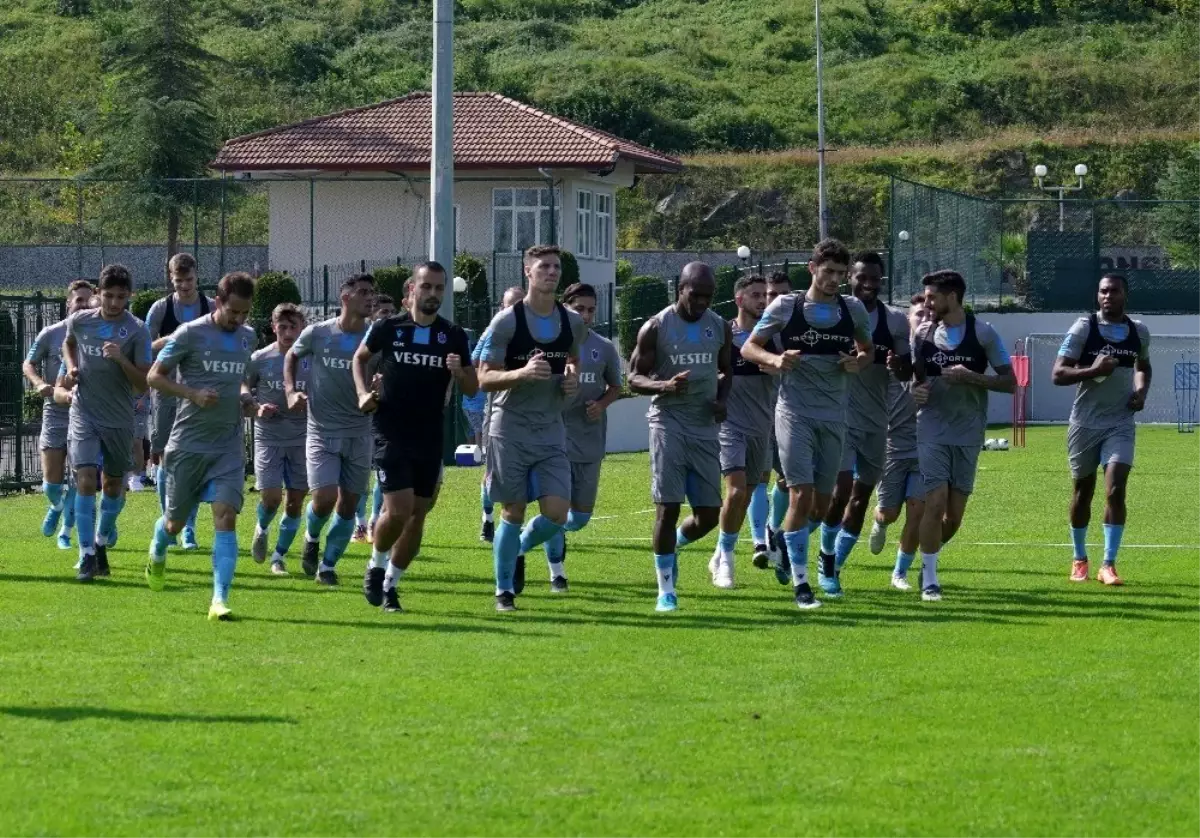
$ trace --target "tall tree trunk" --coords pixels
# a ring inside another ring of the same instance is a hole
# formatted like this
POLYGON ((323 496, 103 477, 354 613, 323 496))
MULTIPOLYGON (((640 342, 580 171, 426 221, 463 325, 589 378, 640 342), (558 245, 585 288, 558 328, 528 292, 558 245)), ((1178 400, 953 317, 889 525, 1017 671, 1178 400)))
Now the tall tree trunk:
MULTIPOLYGON (((178 208, 173 202, 168 206, 167 217, 167 262, 178 252, 178 247, 180 216, 178 208)), ((169 273, 164 264, 164 272, 169 286, 170 280, 169 273)))

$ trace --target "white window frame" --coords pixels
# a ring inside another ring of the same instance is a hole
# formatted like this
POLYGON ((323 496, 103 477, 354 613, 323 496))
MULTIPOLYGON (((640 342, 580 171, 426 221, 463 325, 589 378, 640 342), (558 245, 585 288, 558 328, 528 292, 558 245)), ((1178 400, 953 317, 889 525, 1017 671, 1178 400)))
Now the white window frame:
POLYGON ((596 191, 594 200, 595 230, 593 241, 593 258, 603 261, 613 261, 613 219, 614 197, 611 193, 596 191), (602 202, 605 208, 601 211, 602 202))
POLYGON ((594 220, 595 194, 592 190, 578 189, 576 193, 576 238, 574 254, 578 257, 589 259, 592 255, 592 241, 594 234, 594 220))
POLYGON ((518 211, 531 213, 534 218, 536 244, 558 244, 562 238, 562 210, 560 189, 554 188, 553 198, 547 186, 528 186, 496 187, 492 188, 491 225, 492 251, 499 253, 518 253, 523 250, 516 246, 518 211), (496 217, 501 211, 510 215, 510 241, 502 243, 496 241, 496 217), (538 202, 536 206, 518 208, 516 204, 516 190, 533 189, 538 191, 538 202), (555 229, 555 241, 549 242, 549 230, 542 230, 542 214, 550 209, 553 204, 552 222, 555 229), (498 206, 497 197, 506 192, 509 204, 498 206))

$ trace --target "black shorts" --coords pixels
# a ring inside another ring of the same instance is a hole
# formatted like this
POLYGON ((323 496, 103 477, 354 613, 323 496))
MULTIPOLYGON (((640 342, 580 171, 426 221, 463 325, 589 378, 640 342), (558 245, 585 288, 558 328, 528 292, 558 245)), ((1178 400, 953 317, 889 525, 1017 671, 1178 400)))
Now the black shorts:
POLYGON ((442 473, 442 464, 440 446, 435 449, 434 455, 430 456, 429 449, 418 453, 409 446, 400 446, 382 439, 377 439, 374 462, 380 487, 385 494, 412 489, 415 496, 428 499, 434 497, 442 473))

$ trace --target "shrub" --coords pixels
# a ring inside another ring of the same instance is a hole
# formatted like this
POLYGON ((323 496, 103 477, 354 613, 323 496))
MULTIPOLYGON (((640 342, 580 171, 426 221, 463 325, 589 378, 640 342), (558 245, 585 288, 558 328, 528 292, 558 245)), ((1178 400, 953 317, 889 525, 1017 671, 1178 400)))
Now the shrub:
POLYGON ((561 267, 561 272, 560 281, 557 289, 559 293, 563 292, 567 287, 580 281, 580 273, 577 259, 572 252, 563 250, 560 255, 561 267))
POLYGON ((395 301, 397 308, 401 307, 405 296, 404 287, 405 282, 411 277, 411 270, 408 266, 399 265, 378 268, 373 271, 376 283, 377 292, 391 296, 395 301))
MULTIPOLYGON (((0 376, 0 423, 10 425, 15 423, 22 408, 22 401, 24 377, 18 373, 0 376)), ((7 369, 18 370, 21 360, 21 348, 17 342, 17 334, 11 314, 7 311, 0 311, 0 365, 7 369)))
POLYGON ((129 305, 131 313, 144 322, 152 305, 158 300, 165 296, 161 289, 146 289, 136 293, 132 298, 129 305))
POLYGON ((615 282, 617 286, 621 286, 633 278, 634 274, 634 267, 632 262, 627 259, 618 259, 615 268, 615 282))
POLYGON ((486 269, 484 262, 478 258, 468 253, 458 253, 454 259, 453 272, 455 276, 462 276, 467 283, 466 298, 472 301, 482 300, 488 298, 488 287, 486 269))
POLYGON ((286 302, 300 305, 302 301, 300 292, 292 277, 283 272, 267 272, 257 278, 249 319, 258 334, 265 340, 273 340, 273 334, 270 326, 271 314, 276 306, 286 302))
POLYGON ((667 285, 659 276, 635 276, 619 289, 618 296, 619 319, 618 326, 618 337, 620 349, 624 357, 628 358, 634 348, 638 331, 646 320, 657 313, 669 304, 667 285))
POLYGON ((733 302, 736 282, 740 275, 739 269, 732 265, 722 265, 715 271, 715 293, 712 302, 713 310, 726 319, 732 319, 736 314, 736 303, 733 302))

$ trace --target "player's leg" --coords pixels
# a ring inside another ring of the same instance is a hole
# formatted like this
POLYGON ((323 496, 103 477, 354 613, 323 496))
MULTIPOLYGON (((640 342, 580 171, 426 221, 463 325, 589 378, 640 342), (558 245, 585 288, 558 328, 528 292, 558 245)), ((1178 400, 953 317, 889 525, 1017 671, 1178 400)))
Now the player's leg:
POLYGON ((682 502, 668 503, 655 502, 656 515, 653 530, 653 547, 658 589, 656 611, 664 612, 676 610, 678 605, 676 590, 678 566, 677 558, 676 531, 682 502))
POLYGON ((316 579, 319 584, 336 585, 338 581, 335 569, 338 562, 347 549, 355 529, 356 511, 360 501, 368 492, 374 441, 370 436, 346 438, 342 440, 338 495, 316 579))
POLYGON ((919 548, 919 534, 924 511, 924 496, 922 491, 921 497, 911 496, 905 500, 906 516, 898 547, 896 560, 891 579, 892 587, 904 591, 910 590, 911 586, 907 579, 909 570, 919 548))
POLYGON ((719 525, 722 502, 722 486, 720 452, 720 442, 716 439, 697 439, 677 436, 675 442, 682 453, 686 470, 685 481, 685 496, 691 508, 691 513, 677 528, 677 549, 704 537, 719 525))
POLYGON ((320 541, 323 530, 334 510, 338 499, 338 489, 341 472, 341 461, 339 440, 310 433, 306 440, 306 473, 310 491, 310 500, 306 511, 304 547, 302 561, 303 572, 310 577, 315 577, 320 561, 320 541))
POLYGON ((941 542, 943 547, 955 536, 961 527, 969 497, 973 490, 978 464, 979 449, 972 446, 952 446, 952 459, 951 490, 947 498, 947 505, 944 513, 941 542))
POLYGON ((42 525, 42 533, 46 538, 55 535, 64 511, 66 451, 65 447, 42 448, 40 453, 43 477, 43 490, 48 506, 42 525))
POLYGON ((869 550, 874 555, 879 555, 886 544, 887 530, 888 526, 897 520, 904 504, 905 492, 911 460, 894 458, 889 456, 885 461, 883 472, 879 481, 872 526, 869 538, 869 550))
POLYGON ((1087 552, 1087 533, 1091 516, 1091 506, 1096 484, 1096 475, 1100 465, 1100 451, 1102 435, 1095 430, 1073 425, 1068 425, 1067 438, 1068 465, 1073 482, 1073 488, 1069 508, 1069 518, 1073 557, 1070 581, 1083 582, 1089 579, 1089 564, 1087 552))
MULTIPOLYGON (((949 480, 941 480, 928 469, 923 458, 922 463, 922 473, 927 486, 925 504, 919 529, 919 541, 922 562, 921 575, 922 598, 928 601, 938 601, 942 596, 937 574, 937 563, 942 545, 942 530, 950 489, 949 480)), ((927 447, 943 448, 946 446, 935 446, 931 445, 927 447)))
POLYGON ((367 540, 373 544, 373 529, 381 514, 383 501, 383 496, 382 483, 377 471, 374 476, 374 486, 371 496, 371 506, 370 515, 367 524, 367 540))
POLYGON ((165 585, 165 573, 168 547, 183 529, 191 509, 197 505, 200 499, 209 467, 207 455, 173 450, 164 453, 159 473, 165 496, 166 507, 155 525, 149 547, 149 559, 145 573, 148 585, 153 591, 162 591, 165 585))
POLYGON ((655 519, 653 527, 653 558, 656 574, 658 591, 656 611, 675 611, 678 606, 676 588, 678 571, 677 552, 677 528, 682 502, 686 499, 687 463, 674 435, 660 428, 651 428, 649 437, 650 451, 651 493, 655 508, 655 519))
POLYGON ((146 464, 144 447, 146 428, 146 421, 144 417, 138 417, 139 426, 133 440, 132 451, 132 468, 127 481, 127 487, 130 491, 139 492, 146 488, 144 478, 146 464))
POLYGON ((64 478, 66 490, 63 497, 63 512, 61 520, 61 526, 58 534, 57 545, 60 550, 70 550, 72 546, 71 541, 71 532, 75 525, 75 509, 76 487, 73 469, 69 461, 64 465, 64 478))
POLYGON ((855 478, 835 545, 835 564, 839 575, 860 535, 865 521, 874 488, 882 476, 886 449, 886 431, 859 432, 855 447, 855 478))
POLYGON ((352 541, 359 543, 366 543, 368 540, 367 536, 368 520, 368 510, 369 496, 371 495, 370 486, 370 474, 368 474, 368 490, 363 493, 359 498, 355 511, 355 522, 352 537, 352 541))
MULTIPOLYGON (((768 484, 770 480, 769 464, 768 469, 760 475, 751 474, 751 478, 758 478, 751 492, 747 511, 754 550, 752 561, 760 570, 769 567, 769 542, 768 537, 769 499, 768 484)), ((768 457, 770 456, 768 443, 768 457)))
MULTIPOLYGON (((856 441, 846 439, 845 426, 826 423, 814 423, 813 431, 815 444, 813 473, 814 491, 813 507, 810 511, 810 520, 828 511, 833 502, 833 497, 846 460, 846 448, 855 452, 851 457, 856 458, 856 441)), ((843 595, 837 571, 835 554, 837 538, 840 533, 840 514, 837 523, 831 526, 826 519, 821 521, 818 576, 818 583, 827 596, 837 598, 843 595)))
POLYGON ((402 611, 396 588, 398 583, 419 553, 423 536, 424 524, 435 498, 420 496, 424 493, 436 494, 437 476, 440 471, 440 463, 434 463, 433 467, 415 468, 415 482, 421 484, 412 491, 411 509, 400 535, 392 549, 384 581, 383 611, 391 613, 402 611))
POLYGON ((268 547, 269 529, 282 503, 285 478, 286 462, 285 449, 279 446, 270 445, 257 438, 254 442, 254 461, 255 481, 259 496, 256 512, 256 524, 251 546, 251 556, 257 562, 263 562, 267 559, 268 547))
POLYGON ((75 481, 76 487, 75 512, 79 546, 79 562, 77 578, 79 582, 90 582, 96 574, 95 540, 96 526, 96 497, 99 481, 99 440, 94 438, 89 442, 72 439, 72 460, 75 465, 75 481))
POLYGON ((243 505, 244 469, 243 454, 240 450, 217 456, 210 467, 205 485, 209 493, 205 499, 211 500, 214 528, 214 538, 212 552, 213 574, 213 597, 208 614, 210 620, 230 620, 229 593, 235 572, 238 553, 238 546, 236 529, 238 516, 243 505))
POLYGON ((288 575, 286 556, 302 525, 307 490, 306 481, 301 480, 302 487, 285 489, 284 514, 279 526, 276 544, 271 556, 271 573, 281 576, 288 575))
POLYGON ((391 572, 391 554, 413 513, 414 501, 411 470, 408 464, 393 456, 386 460, 377 460, 382 473, 386 479, 381 516, 376 522, 372 552, 365 571, 363 591, 368 604, 378 608, 384 601, 384 585, 390 572, 393 577, 391 586, 407 566, 391 572))
POLYGON ((566 533, 581 531, 590 521, 598 494, 602 462, 588 463, 570 463, 571 475, 570 504, 566 522, 562 531, 549 538, 544 545, 550 576, 550 589, 552 593, 567 593, 569 585, 565 569, 567 550, 566 533))
MULTIPOLYGON (((782 523, 783 535, 795 600, 798 608, 809 609, 821 606, 819 601, 814 597, 808 577, 809 518, 816 500, 814 461, 816 457, 816 439, 813 427, 808 422, 792 420, 777 412, 776 429, 780 458, 789 493, 788 507, 782 523)), ((788 580, 785 576, 782 581, 786 584, 788 580)))
POLYGON ((100 500, 100 511, 95 542, 97 562, 97 575, 109 576, 107 547, 116 545, 118 537, 118 519, 125 506, 126 498, 125 478, 132 466, 131 431, 126 429, 103 429, 100 434, 100 441, 102 464, 102 494, 100 500))
POLYGON ((523 447, 496 437, 489 437, 486 450, 487 464, 487 490, 490 500, 502 508, 492 544, 496 589, 496 610, 506 612, 515 610, 516 574, 521 545, 522 526, 525 519, 527 501, 530 495, 528 480, 532 463, 523 447))
POLYGON ((751 499, 751 492, 747 479, 747 460, 750 441, 744 433, 723 425, 720 430, 719 439, 720 466, 725 488, 724 499, 720 507, 718 543, 708 564, 711 580, 715 587, 728 589, 734 586, 734 571, 736 547, 751 499))
POLYGON ((1104 550, 1104 559, 1098 578, 1103 584, 1118 586, 1124 583, 1117 573, 1116 563, 1126 520, 1126 488, 1132 464, 1109 459, 1105 468, 1104 550))

